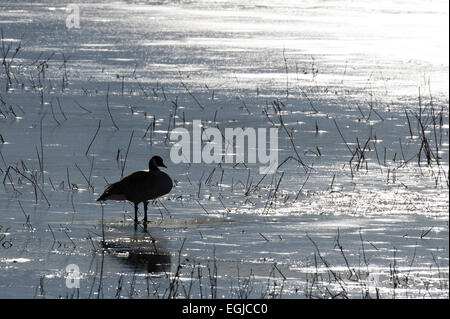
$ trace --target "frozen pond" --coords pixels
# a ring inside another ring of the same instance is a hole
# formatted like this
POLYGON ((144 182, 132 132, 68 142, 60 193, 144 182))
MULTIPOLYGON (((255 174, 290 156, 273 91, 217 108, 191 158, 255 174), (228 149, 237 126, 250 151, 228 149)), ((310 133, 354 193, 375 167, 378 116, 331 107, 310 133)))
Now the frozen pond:
POLYGON ((448 298, 449 266, 448 3, 444 1, 279 1, 79 1, 76 5, 59 1, 27 2, 0 1, 1 57, 0 87, 0 298, 342 298, 448 298), (254 149, 249 148, 243 163, 172 163, 170 153, 174 143, 168 133, 177 126, 192 131, 195 119, 201 121, 203 128, 278 128, 278 168, 275 174, 260 175, 261 164, 247 160, 254 149), (150 204, 148 229, 133 226, 133 205, 127 202, 96 202, 106 185, 134 171, 147 168, 151 155, 162 155, 175 185, 170 194, 150 204), (79 288, 71 288, 67 266, 79 269, 79 288))

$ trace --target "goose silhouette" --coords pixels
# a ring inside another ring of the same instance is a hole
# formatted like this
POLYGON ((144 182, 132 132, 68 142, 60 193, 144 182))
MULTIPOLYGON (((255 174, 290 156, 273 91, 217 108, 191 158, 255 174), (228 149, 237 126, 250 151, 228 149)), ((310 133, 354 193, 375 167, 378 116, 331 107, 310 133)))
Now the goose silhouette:
POLYGON ((167 194, 171 191, 173 184, 171 178, 164 172, 160 171, 158 167, 163 167, 168 168, 163 164, 163 159, 159 156, 153 156, 149 161, 149 170, 147 171, 142 170, 133 172, 119 181, 109 185, 96 201, 117 200, 119 201, 126 200, 134 203, 135 215, 134 223, 138 224, 137 210, 138 212, 138 205, 141 201, 144 206, 144 217, 143 222, 145 226, 147 223, 147 210, 149 201, 150 201, 167 194))

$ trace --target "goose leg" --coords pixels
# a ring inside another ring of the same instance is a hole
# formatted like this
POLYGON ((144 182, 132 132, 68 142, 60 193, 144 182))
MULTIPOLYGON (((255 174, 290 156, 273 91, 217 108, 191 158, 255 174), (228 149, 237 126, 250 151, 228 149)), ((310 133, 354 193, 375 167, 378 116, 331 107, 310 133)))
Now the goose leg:
POLYGON ((135 218, 134 220, 135 224, 138 224, 138 213, 137 215, 138 211, 138 204, 136 203, 134 203, 135 214, 135 218))
POLYGON ((148 201, 144 201, 144 222, 143 220, 145 226, 147 223, 147 215, 148 201))

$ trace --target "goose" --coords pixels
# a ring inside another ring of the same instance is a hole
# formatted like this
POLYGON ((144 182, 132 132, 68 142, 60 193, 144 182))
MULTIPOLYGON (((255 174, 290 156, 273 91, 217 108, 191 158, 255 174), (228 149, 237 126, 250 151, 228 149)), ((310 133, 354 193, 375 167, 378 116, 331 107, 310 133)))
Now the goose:
POLYGON ((144 170, 136 171, 125 177, 119 181, 109 185, 96 201, 116 200, 120 201, 127 200, 134 203, 135 217, 134 223, 138 224, 137 212, 139 203, 142 202, 144 206, 144 215, 143 224, 147 225, 147 209, 149 201, 165 195, 169 193, 173 186, 172 180, 169 175, 162 171, 160 171, 158 167, 168 167, 164 165, 162 157, 155 155, 149 161, 149 171, 144 170))

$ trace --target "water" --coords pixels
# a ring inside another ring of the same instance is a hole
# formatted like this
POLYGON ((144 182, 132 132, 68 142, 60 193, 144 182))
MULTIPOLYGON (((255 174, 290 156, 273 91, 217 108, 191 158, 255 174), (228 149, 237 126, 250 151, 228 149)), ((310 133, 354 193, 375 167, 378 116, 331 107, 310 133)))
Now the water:
POLYGON ((3 65, 0 81, 1 186, 0 199, 0 297, 147 298, 170 297, 357 298, 371 297, 448 298, 448 3, 442 1, 416 2, 279 1, 237 2, 224 1, 79 3, 81 28, 66 28, 67 4, 49 1, 43 3, 1 2, 0 23, 13 75, 7 91, 7 76, 3 65), (260 164, 171 164, 167 131, 177 125, 192 129, 192 120, 202 120, 205 127, 279 127, 279 169, 275 175, 259 175, 260 164), (128 203, 108 203, 103 207, 95 200, 107 184, 137 169, 145 169, 150 155, 161 154, 176 185, 169 195, 151 204, 148 231, 132 226, 133 207, 128 203), (66 287, 66 266, 76 264, 80 271, 80 289, 66 287), (21 39, 21 48, 10 62, 21 39), (431 158, 427 164, 427 144, 431 158))

